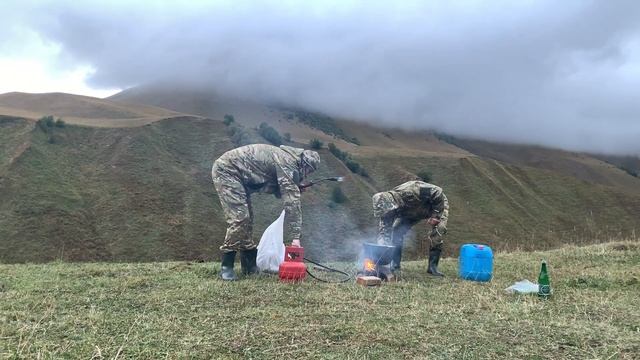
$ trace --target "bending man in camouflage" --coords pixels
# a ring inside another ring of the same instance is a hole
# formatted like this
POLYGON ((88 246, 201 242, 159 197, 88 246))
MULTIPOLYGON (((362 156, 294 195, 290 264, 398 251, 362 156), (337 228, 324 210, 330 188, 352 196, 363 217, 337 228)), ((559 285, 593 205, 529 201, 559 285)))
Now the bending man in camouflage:
POLYGON ((278 147, 262 144, 255 144, 241 147, 228 151, 214 162, 212 170, 213 181, 221 203, 228 227, 223 245, 219 248, 223 251, 221 276, 223 280, 236 280, 236 275, 233 269, 236 252, 241 250, 241 264, 244 273, 257 273, 258 269, 256 265, 257 245, 252 238, 252 230, 253 216, 250 195, 255 192, 274 194, 278 198, 283 198, 286 212, 285 221, 288 225, 287 240, 300 239, 302 222, 299 183, 319 166, 320 158, 318 152, 285 146, 278 147))
POLYGON ((429 236, 430 244, 428 273, 438 276, 445 276, 437 270, 442 250, 443 241, 442 236, 446 233, 449 210, 449 206, 447 198, 440 187, 421 181, 410 181, 396 187, 390 191, 377 193, 373 197, 374 216, 379 220, 378 244, 391 245, 395 246, 392 264, 392 271, 399 270, 400 266, 403 244, 403 238, 413 225, 424 219, 433 227, 429 236))

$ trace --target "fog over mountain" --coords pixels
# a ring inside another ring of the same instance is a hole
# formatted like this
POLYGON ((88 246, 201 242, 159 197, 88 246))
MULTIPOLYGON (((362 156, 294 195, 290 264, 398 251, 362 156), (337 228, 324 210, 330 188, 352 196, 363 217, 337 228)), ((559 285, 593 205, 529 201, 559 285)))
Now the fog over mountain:
POLYGON ((6 51, 17 44, 15 35, 29 32, 62 47, 59 67, 89 64, 97 70, 89 82, 94 87, 127 87, 168 80, 191 86, 206 86, 228 94, 297 106, 384 125, 426 129, 493 140, 522 142, 598 152, 640 154, 640 1, 477 1, 443 2, 326 1, 308 2, 289 1, 153 2, 8 1, 4 5, 5 29, 0 32, 0 49, 6 51))

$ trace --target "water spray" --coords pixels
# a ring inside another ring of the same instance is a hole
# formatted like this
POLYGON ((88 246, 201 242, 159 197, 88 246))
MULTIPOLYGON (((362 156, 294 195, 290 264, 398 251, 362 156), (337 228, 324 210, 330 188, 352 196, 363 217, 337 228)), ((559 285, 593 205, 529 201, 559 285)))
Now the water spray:
POLYGON ((298 187, 302 189, 310 187, 324 181, 342 182, 344 181, 344 177, 340 176, 335 176, 337 177, 331 177, 319 179, 312 180, 305 184, 300 184, 298 187))

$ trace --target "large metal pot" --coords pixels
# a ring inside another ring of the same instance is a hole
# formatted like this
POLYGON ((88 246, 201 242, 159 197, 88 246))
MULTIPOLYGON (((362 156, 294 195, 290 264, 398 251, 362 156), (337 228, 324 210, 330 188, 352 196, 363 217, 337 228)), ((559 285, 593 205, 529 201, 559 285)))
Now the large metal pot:
POLYGON ((365 258, 371 259, 376 265, 388 265, 392 260, 394 250, 396 246, 386 245, 380 245, 372 243, 363 243, 364 254, 365 258))

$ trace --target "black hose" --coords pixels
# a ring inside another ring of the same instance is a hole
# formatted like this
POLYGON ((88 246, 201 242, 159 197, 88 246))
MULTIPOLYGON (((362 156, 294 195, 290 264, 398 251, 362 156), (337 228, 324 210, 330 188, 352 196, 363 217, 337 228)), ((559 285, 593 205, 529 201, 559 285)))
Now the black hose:
POLYGON ((335 272, 347 276, 346 278, 335 281, 332 281, 319 278, 313 275, 309 270, 309 269, 306 270, 310 277, 311 277, 321 282, 330 283, 343 283, 348 281, 351 280, 352 276, 346 272, 332 268, 331 268, 327 266, 316 262, 305 257, 304 260, 310 263, 327 270, 327 271, 331 272, 335 272))

